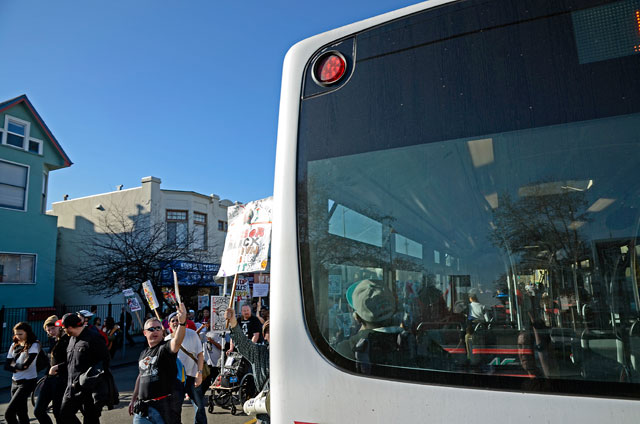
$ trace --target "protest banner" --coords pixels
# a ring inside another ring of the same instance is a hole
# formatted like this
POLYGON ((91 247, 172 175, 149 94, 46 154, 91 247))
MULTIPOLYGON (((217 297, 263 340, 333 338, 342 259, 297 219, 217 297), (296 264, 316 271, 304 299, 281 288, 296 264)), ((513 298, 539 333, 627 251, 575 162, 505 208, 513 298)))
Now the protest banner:
POLYGON ((229 296, 211 296, 211 319, 210 317, 211 326, 210 331, 219 332, 224 332, 226 327, 225 311, 228 306, 230 298, 229 296))
POLYGON ((267 267, 271 231, 272 209, 272 197, 258 200, 242 205, 235 205, 228 208, 228 229, 220 269, 216 277, 222 277, 257 271, 264 271, 267 267))
POLYGON ((272 197, 250 202, 245 205, 235 205, 228 208, 228 229, 220 269, 216 277, 225 277, 235 275, 228 308, 232 308, 235 295, 238 274, 257 271, 264 271, 268 264, 268 254, 270 242, 272 217, 272 197))
POLYGON ((253 285, 253 293, 252 297, 259 297, 259 298, 263 297, 267 297, 269 292, 269 284, 265 284, 255 283, 253 285))
POLYGON ((155 292, 151 283, 149 279, 142 284, 143 291, 146 299, 150 307, 155 313, 158 319, 161 319, 158 311, 159 305, 158 301, 156 297, 155 292))

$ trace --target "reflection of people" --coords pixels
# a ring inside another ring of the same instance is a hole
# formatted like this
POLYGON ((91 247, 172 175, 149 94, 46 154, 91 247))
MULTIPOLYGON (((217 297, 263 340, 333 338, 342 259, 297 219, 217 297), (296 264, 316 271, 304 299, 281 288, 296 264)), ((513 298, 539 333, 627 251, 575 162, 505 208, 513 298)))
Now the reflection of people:
POLYGON ((476 293, 471 293, 469 296, 469 321, 477 321, 484 322, 489 321, 489 319, 485 306, 479 302, 476 293))
POLYGON ((337 344, 336 351, 347 358, 365 362, 380 362, 369 357, 369 354, 375 355, 382 352, 369 352, 370 343, 362 342, 370 337, 388 338, 382 335, 392 334, 392 338, 397 339, 397 335, 402 332, 401 328, 394 325, 393 319, 396 309, 396 303, 393 295, 381 282, 369 280, 363 280, 352 285, 347 291, 346 295, 348 303, 355 310, 354 319, 361 324, 360 330, 347 339, 337 344))

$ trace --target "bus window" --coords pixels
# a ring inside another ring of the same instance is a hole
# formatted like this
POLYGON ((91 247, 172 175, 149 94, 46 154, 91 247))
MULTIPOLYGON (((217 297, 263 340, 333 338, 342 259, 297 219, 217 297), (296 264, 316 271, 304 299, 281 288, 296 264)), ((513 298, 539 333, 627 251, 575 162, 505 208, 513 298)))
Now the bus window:
MULTIPOLYGON (((302 288, 307 327, 318 350, 339 369, 373 378, 550 393, 637 397, 640 392, 640 242, 640 95, 637 21, 638 1, 602 2, 598 1, 534 2, 523 8, 520 1, 471 1, 447 4, 357 33, 340 41, 348 68, 339 85, 321 87, 311 78, 305 78, 298 125, 297 212, 302 288)), ((319 51, 307 64, 307 74, 314 71, 313 59, 337 46, 333 44, 319 51)))

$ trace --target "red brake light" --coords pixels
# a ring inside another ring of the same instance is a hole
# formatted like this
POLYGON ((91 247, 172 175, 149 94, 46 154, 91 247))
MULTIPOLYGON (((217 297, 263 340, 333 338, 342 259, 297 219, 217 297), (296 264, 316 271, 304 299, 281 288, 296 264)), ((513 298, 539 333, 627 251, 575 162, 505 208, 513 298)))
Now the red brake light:
POLYGON ((324 55, 317 59, 314 67, 313 76, 316 82, 321 85, 324 86, 330 85, 340 80, 345 75, 346 69, 346 61, 343 55, 336 51, 332 51, 324 54, 324 55))

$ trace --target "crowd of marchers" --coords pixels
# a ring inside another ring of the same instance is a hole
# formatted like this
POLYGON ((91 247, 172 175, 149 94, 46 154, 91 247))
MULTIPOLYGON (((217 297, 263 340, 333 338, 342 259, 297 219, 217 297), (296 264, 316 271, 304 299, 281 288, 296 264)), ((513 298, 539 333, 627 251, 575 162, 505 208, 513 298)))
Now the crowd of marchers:
MULTIPOLYGON (((30 323, 20 322, 13 327, 13 343, 9 349, 4 369, 12 373, 11 399, 5 413, 6 424, 29 424, 27 402, 38 384, 38 393, 34 413, 39 423, 52 423, 50 409, 57 424, 80 423, 79 414, 85 424, 98 424, 104 409, 110 410, 119 403, 119 394, 109 367, 111 359, 125 337, 133 343, 128 333, 131 323, 131 315, 123 309, 119 326, 110 316, 105 321, 105 327, 89 310, 66 314, 60 319, 55 315, 45 319, 44 328, 50 338, 48 349, 36 337, 30 323), (45 378, 38 380, 38 373, 45 369, 45 378)), ((148 317, 142 327, 147 346, 141 352, 138 362, 139 373, 128 409, 134 423, 167 424, 181 423, 182 406, 186 397, 190 400, 195 410, 194 424, 207 423, 205 393, 220 371, 222 353, 238 352, 250 362, 257 389, 268 389, 268 349, 269 331, 268 310, 258 310, 255 316, 250 305, 243 305, 240 316, 236 318, 234 310, 229 308, 225 314, 230 329, 229 338, 207 330, 210 326, 208 314, 199 315, 195 324, 193 312, 181 304, 163 319, 148 317), (205 365, 209 372, 203 377, 205 365)), ((269 415, 257 415, 259 422, 269 423, 269 415)))

